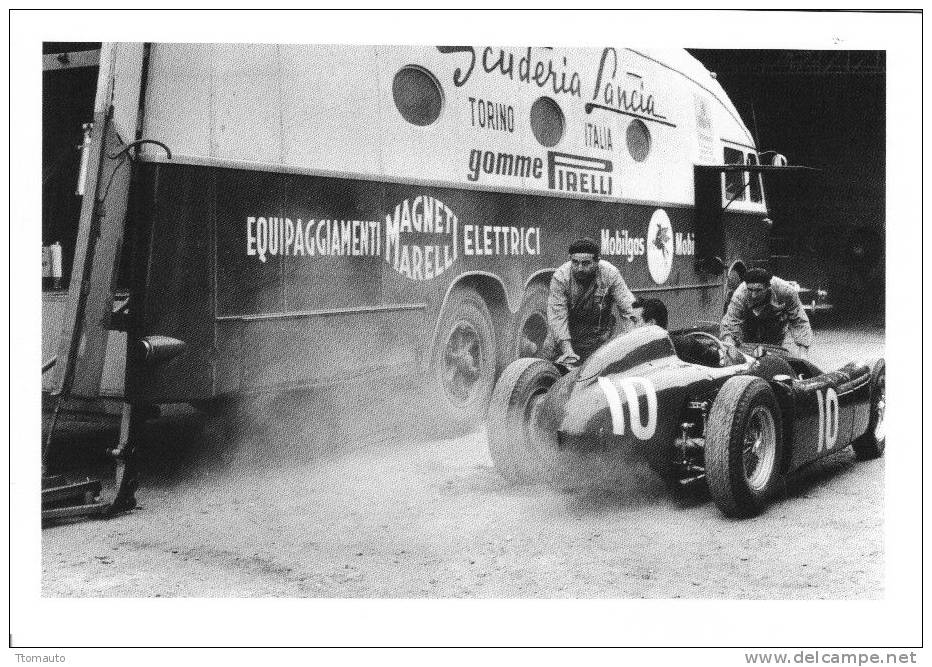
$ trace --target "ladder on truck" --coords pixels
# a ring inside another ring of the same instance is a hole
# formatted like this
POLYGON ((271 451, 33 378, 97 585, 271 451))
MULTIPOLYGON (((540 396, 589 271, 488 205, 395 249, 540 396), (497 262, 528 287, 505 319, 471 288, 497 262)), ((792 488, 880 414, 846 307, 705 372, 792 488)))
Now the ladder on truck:
MULTIPOLYGON (((126 395, 122 403, 118 443, 108 450, 116 464, 115 493, 108 501, 101 498, 102 482, 89 479, 71 484, 63 475, 46 475, 48 454, 68 398, 98 399, 110 330, 131 331, 132 303, 113 313, 116 277, 123 244, 135 152, 142 143, 157 143, 172 157, 166 145, 140 136, 148 48, 143 43, 102 43, 92 128, 84 144, 78 190, 83 195, 69 290, 58 354, 43 363, 43 373, 51 373, 51 389, 43 398, 42 469, 42 521, 79 516, 107 516, 134 508, 137 477, 134 462, 135 445, 140 427, 151 412, 151 407, 135 403, 126 395)), ((128 340, 126 369, 130 371, 132 354, 146 341, 128 340)))

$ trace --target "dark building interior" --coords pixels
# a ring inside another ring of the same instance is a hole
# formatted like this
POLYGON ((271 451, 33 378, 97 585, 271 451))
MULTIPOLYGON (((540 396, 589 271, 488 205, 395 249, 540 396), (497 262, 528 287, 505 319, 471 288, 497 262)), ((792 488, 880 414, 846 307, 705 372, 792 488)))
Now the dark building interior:
MULTIPOLYGON (((42 242, 44 247, 58 241, 62 247, 63 288, 67 288, 70 275, 82 199, 75 194, 81 158, 79 149, 83 139, 82 124, 93 122, 93 107, 99 67, 86 64, 93 61, 87 54, 100 51, 100 43, 69 43, 47 42, 43 44, 42 159, 42 242)), ((44 280, 45 286, 50 286, 50 280, 44 280)))
MULTIPOLYGON (((883 317, 883 308, 872 307, 867 315, 857 304, 884 302, 886 53, 882 51, 693 50, 689 52, 714 73, 755 137, 761 151, 773 150, 785 155, 790 163, 818 168, 819 172, 765 178, 765 190, 773 226, 771 251, 774 273, 813 287, 817 284, 829 289, 840 314, 861 318, 883 317)), ((762 155, 765 165, 770 156, 762 155)))

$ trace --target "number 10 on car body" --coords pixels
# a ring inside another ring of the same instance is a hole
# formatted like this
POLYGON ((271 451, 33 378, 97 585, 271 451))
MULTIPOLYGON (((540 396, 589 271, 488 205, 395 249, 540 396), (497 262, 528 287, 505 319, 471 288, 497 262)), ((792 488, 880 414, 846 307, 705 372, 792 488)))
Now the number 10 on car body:
POLYGON ((837 394, 834 388, 828 387, 824 393, 820 390, 816 391, 819 416, 819 422, 817 452, 834 448, 837 439, 839 427, 839 407, 837 394))
POLYGON ((621 378, 614 382, 610 378, 598 377, 598 383, 607 400, 612 420, 614 435, 624 435, 625 431, 624 404, 627 403, 631 431, 634 436, 641 440, 648 440, 655 434, 657 422, 657 397, 655 387, 649 379, 639 377, 621 378), (639 397, 635 386, 639 384, 646 399, 646 424, 642 421, 639 397))

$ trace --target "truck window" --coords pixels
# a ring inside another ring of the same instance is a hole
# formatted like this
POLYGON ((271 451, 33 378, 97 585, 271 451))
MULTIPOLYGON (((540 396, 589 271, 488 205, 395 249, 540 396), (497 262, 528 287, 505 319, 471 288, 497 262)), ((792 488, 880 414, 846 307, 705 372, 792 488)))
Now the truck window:
MULTIPOLYGON (((748 176, 750 180, 749 189, 750 197, 750 201, 755 202, 762 202, 762 190, 761 173, 749 173, 748 176)), ((747 156, 747 164, 751 166, 757 166, 759 163, 757 155, 753 153, 749 153, 747 156)))
MULTIPOLYGON (((725 180, 725 198, 729 201, 733 199, 743 201, 746 197, 745 189, 744 172, 731 172, 724 174, 725 180)), ((724 147, 724 163, 741 165, 744 164, 744 153, 740 150, 724 147)))
POLYGON ((412 124, 420 126, 430 125, 439 118, 443 105, 443 94, 439 83, 432 73, 421 67, 413 65, 409 65, 400 69, 394 77, 392 91, 395 104, 398 110, 405 120, 412 124))
POLYGON ((629 152, 634 160, 638 162, 644 161, 650 152, 651 144, 650 132, 644 122, 638 119, 633 119, 628 126, 626 134, 627 144, 629 152))
POLYGON ((549 97, 541 96, 533 104, 530 111, 530 124, 535 137, 544 147, 552 147, 558 144, 564 135, 566 124, 565 116, 557 103, 549 97))

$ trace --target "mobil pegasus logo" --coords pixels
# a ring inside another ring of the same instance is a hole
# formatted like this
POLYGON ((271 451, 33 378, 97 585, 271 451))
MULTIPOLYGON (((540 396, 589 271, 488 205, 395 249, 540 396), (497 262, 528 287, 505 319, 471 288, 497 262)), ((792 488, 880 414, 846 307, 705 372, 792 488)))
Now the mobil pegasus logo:
POLYGON ((629 264, 637 257, 646 255, 649 273, 656 284, 661 285, 666 283, 670 275, 675 256, 695 256, 695 236, 693 232, 675 231, 669 216, 664 209, 656 209, 649 220, 646 231, 641 234, 626 228, 604 228, 600 230, 601 247, 603 256, 613 256, 626 257, 629 264))
POLYGON ((457 258, 457 241, 459 221, 455 213, 443 202, 431 196, 422 195, 411 199, 406 199, 396 205, 394 211, 385 217, 385 259, 399 275, 415 280, 429 280, 439 276, 451 267, 457 258))

